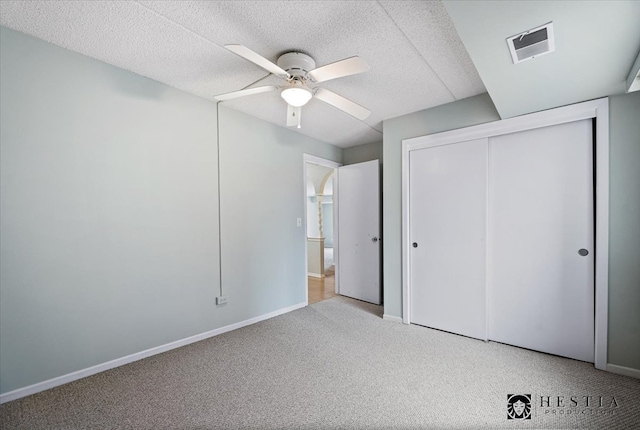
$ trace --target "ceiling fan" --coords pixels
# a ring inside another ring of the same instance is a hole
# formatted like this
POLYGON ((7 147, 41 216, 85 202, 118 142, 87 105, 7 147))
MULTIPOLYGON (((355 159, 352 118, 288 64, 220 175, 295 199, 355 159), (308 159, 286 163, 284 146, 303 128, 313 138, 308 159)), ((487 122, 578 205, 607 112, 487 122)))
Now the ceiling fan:
POLYGON ((334 79, 368 71, 369 67, 366 62, 357 56, 345 59, 317 68, 313 58, 301 52, 289 52, 280 56, 275 64, 246 47, 242 45, 225 45, 225 48, 286 81, 281 87, 272 85, 251 88, 219 95, 215 97, 218 101, 223 101, 260 93, 279 90, 282 97, 287 103, 287 126, 296 126, 300 129, 301 109, 310 99, 314 97, 358 119, 363 120, 369 116, 371 112, 365 108, 331 91, 312 85, 334 79))

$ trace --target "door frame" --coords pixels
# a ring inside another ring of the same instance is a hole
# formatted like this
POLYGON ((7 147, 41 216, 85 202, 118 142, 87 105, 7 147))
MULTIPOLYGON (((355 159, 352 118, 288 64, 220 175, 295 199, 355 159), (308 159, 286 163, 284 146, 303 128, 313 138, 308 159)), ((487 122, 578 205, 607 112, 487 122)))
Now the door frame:
POLYGON ((303 194, 304 198, 303 213, 303 219, 302 226, 304 230, 304 266, 305 280, 304 284, 305 292, 305 305, 308 305, 308 257, 307 234, 307 163, 313 164, 334 169, 334 192, 332 200, 333 204, 333 232, 335 275, 335 293, 339 295, 339 276, 338 272, 339 260, 338 246, 339 241, 338 226, 338 213, 337 209, 338 205, 337 186, 339 178, 338 175, 338 168, 343 164, 331 160, 304 153, 303 156, 303 194))
POLYGON ((595 294, 595 325, 594 329, 595 341, 595 368, 603 370, 607 369, 608 301, 609 215, 609 101, 607 97, 595 100, 488 123, 440 133, 402 140, 402 263, 402 315, 403 323, 410 324, 411 281, 410 276, 410 242, 409 159, 411 151, 470 140, 486 138, 586 119, 595 119, 594 183, 595 201, 594 205, 595 221, 595 272, 594 276, 595 294))

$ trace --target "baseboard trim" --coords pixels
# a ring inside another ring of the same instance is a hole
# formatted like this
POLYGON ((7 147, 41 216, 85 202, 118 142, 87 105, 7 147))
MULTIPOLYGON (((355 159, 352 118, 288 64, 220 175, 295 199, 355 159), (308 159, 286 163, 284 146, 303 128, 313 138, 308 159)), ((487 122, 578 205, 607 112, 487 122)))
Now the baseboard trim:
POLYGON ((612 364, 607 364, 606 370, 609 372, 621 375, 632 377, 640 380, 640 369, 636 369, 612 364))
POLYGON ((324 278, 325 276, 324 274, 320 274, 309 272, 308 271, 308 276, 318 278, 324 278))
POLYGON ((394 316, 386 314, 383 314, 383 319, 392 322, 398 323, 402 323, 403 321, 401 317, 394 316))
POLYGON ((93 375, 104 371, 118 367, 158 354, 209 338, 272 318, 298 309, 308 305, 304 302, 284 308, 236 323, 152 348, 80 370, 5 393, 0 395, 0 404, 15 400, 93 375))

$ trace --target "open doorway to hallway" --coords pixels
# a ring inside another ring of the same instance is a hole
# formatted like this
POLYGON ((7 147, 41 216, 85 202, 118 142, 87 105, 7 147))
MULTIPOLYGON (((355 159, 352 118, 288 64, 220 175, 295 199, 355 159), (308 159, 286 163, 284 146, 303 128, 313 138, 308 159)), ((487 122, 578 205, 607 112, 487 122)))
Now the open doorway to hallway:
POLYGON ((311 304, 325 300, 336 296, 335 289, 335 273, 322 278, 308 277, 308 304, 311 304))
POLYGON ((306 211, 307 289, 308 304, 315 303, 335 296, 339 290, 336 280, 337 242, 337 233, 336 212, 337 200, 334 196, 337 163, 308 156, 305 156, 305 165, 306 190, 305 199, 306 211))

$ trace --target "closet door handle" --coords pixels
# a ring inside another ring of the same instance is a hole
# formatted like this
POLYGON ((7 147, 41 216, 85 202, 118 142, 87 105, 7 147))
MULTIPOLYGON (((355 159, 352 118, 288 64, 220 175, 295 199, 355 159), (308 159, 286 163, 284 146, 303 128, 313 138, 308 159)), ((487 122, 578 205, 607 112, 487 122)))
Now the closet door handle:
POLYGON ((419 245, 415 242, 413 242, 412 246, 414 247, 412 248, 417 248, 418 246, 419 245))

